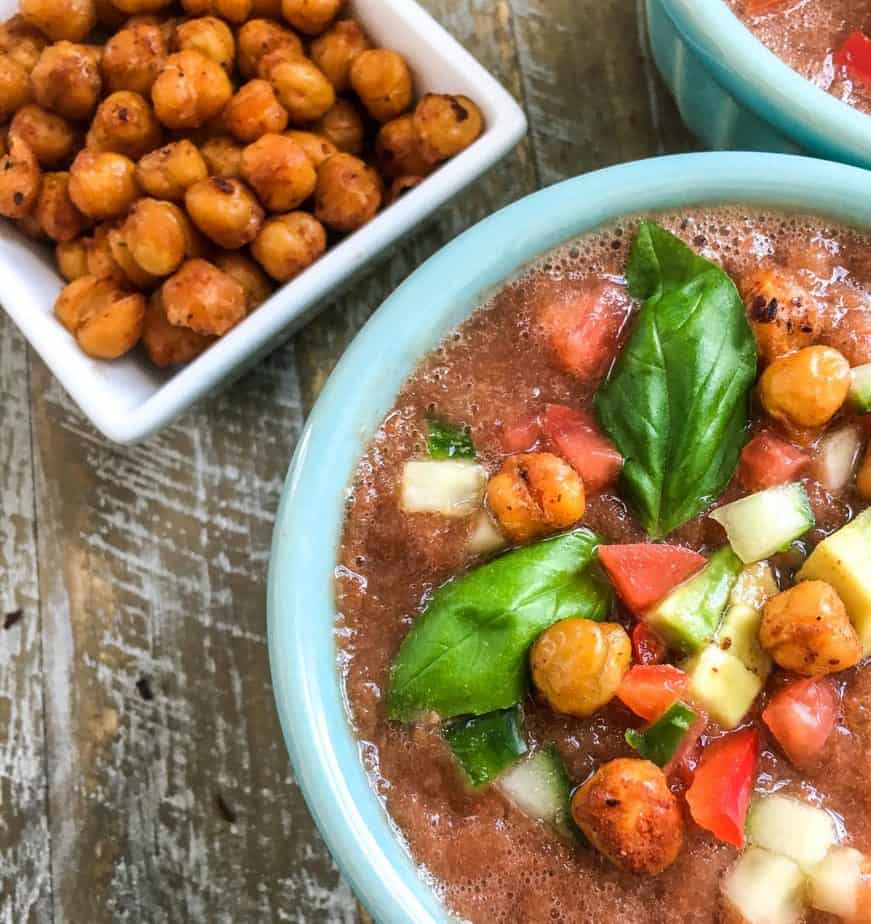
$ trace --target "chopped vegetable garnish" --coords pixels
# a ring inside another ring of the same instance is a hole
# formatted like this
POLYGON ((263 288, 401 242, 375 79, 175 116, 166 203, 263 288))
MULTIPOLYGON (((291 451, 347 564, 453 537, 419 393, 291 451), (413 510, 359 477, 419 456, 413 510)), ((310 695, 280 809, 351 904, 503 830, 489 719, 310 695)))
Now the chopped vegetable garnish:
POLYGON ((439 418, 428 418, 427 423, 427 447, 431 458, 440 460, 453 458, 476 459, 476 450, 469 431, 465 425, 455 425, 439 418))
POLYGON ((535 752, 503 774, 497 784, 506 797, 523 813, 536 820, 543 822, 564 837, 571 837, 577 830, 572 822, 570 805, 571 783, 562 760, 556 748, 551 746, 535 752))
POLYGON ((687 674, 677 668, 667 664, 634 665, 626 675, 617 691, 617 697, 634 713, 650 722, 656 721, 685 693, 689 679, 687 674))
POLYGON ((837 52, 835 56, 835 66, 846 68, 851 77, 865 83, 871 83, 871 39, 860 31, 855 31, 848 38, 837 52))
POLYGON ((518 706, 476 717, 463 718, 449 724, 442 733, 459 764, 473 786, 480 787, 489 783, 508 767, 517 761, 527 750, 520 728, 520 716, 518 706))
POLYGON ((593 416, 562 405, 547 404, 542 424, 544 435, 554 450, 566 460, 580 475, 588 492, 593 493, 600 491, 616 482, 623 465, 623 458, 610 439, 605 436, 598 427, 593 416))
POLYGON ((667 654, 667 647, 664 641, 643 622, 637 622, 631 634, 634 661, 642 665, 653 665, 664 661, 667 654))
POLYGON ((742 452, 738 476, 744 487, 751 491, 758 491, 795 481, 811 461, 806 453, 768 432, 764 432, 755 437, 747 444, 742 452))
POLYGON ((643 731, 628 729, 625 735, 626 742, 645 758, 662 767, 666 766, 673 758, 684 738, 697 719, 697 713, 683 702, 678 701, 673 704, 656 722, 643 731))
POLYGON ((775 693, 762 715, 763 720, 793 765, 800 768, 812 762, 822 751, 836 723, 840 702, 839 694, 831 680, 826 677, 819 677, 792 682, 775 693))

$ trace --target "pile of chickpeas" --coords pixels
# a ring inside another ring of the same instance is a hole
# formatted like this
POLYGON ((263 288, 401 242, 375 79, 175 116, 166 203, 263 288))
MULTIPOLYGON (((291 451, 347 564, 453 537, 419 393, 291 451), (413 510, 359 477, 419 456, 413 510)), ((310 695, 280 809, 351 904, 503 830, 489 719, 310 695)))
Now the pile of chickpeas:
POLYGON ((416 101, 409 65, 397 51, 375 48, 355 19, 343 17, 343 0, 182 0, 179 8, 170 0, 20 0, 20 13, 0 26, 0 212, 32 238, 54 242, 58 269, 67 282, 54 311, 88 356, 117 359, 142 342, 151 360, 161 367, 190 361, 262 303, 276 284, 288 282, 319 258, 333 238, 353 231, 477 138, 483 128, 480 109, 465 96, 427 94, 416 101))

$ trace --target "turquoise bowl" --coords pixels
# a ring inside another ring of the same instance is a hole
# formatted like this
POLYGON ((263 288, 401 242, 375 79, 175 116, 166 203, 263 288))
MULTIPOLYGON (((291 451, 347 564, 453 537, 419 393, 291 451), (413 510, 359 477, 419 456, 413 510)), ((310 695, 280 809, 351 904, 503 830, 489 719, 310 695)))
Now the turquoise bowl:
POLYGON ((446 924, 450 917, 421 876, 369 785, 348 719, 339 674, 333 627, 335 611, 333 579, 344 508, 352 473, 368 441, 419 359, 474 310, 484 297, 534 258, 559 244, 621 216, 645 211, 732 202, 818 213, 856 225, 871 226, 871 175, 852 167, 787 155, 706 153, 651 159, 584 175, 533 194, 487 218, 442 249, 406 280, 373 316, 340 361, 320 397, 298 444, 278 511, 269 571, 268 614, 271 669, 279 716, 296 775, 313 816, 339 866, 359 898, 380 924, 446 924))
POLYGON ((871 117, 840 101, 800 76, 769 50, 743 25, 722 0, 646 0, 649 36, 656 64, 671 92, 688 127, 710 148, 803 153, 871 168, 871 117))

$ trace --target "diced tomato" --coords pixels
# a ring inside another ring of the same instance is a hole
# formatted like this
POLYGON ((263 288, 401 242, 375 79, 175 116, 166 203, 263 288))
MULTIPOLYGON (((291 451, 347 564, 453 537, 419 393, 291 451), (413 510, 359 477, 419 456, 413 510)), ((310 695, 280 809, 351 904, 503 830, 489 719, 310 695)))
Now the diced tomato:
POLYGON ((625 545, 600 546, 598 550, 599 558, 622 600, 635 615, 640 615, 663 598, 675 587, 706 565, 706 559, 702 555, 683 547, 664 544, 629 544, 625 545))
POLYGON ((593 416, 562 405, 548 404, 545 409, 542 425, 544 434, 553 449, 567 461, 581 475, 586 491, 594 494, 617 481, 623 464, 623 458, 612 442, 599 429, 593 416))
POLYGON ((692 783, 701 752, 701 744, 700 740, 707 727, 708 719, 704 714, 699 714, 696 720, 686 733, 678 749, 670 761, 663 769, 666 776, 678 779, 688 787, 692 783))
POLYGON ((610 282, 595 280, 578 287, 562 286, 544 289, 539 297, 541 301, 537 314, 539 323, 561 367, 585 383, 596 384, 607 371, 614 358, 619 336, 631 312, 632 304, 624 288, 610 282))
POLYGON ((847 39, 835 55, 835 66, 846 68, 850 76, 862 82, 871 84, 871 39, 860 31, 855 31, 847 39))
POLYGON ((795 681, 782 688, 774 695, 762 714, 763 720, 791 762, 798 768, 809 765, 824 747, 836 723, 840 704, 838 691, 830 679, 821 677, 795 681))
POLYGON ((530 415, 504 427, 501 434, 500 441, 503 450, 507 453, 525 452, 533 449, 541 437, 541 427, 539 415, 530 415))
POLYGON ((689 678, 684 672, 669 664, 634 665, 624 677, 617 691, 617 697, 637 715, 649 722, 654 722, 664 714, 675 702, 681 698, 688 685, 689 678))
POLYGON ((745 488, 752 491, 757 491, 794 481, 810 462, 808 454, 766 431, 751 439, 742 452, 738 475, 739 479, 745 488))
POLYGON ((667 653, 667 646, 661 638, 643 622, 637 622, 631 634, 634 659, 638 664, 645 665, 657 664, 663 661, 667 653))
POLYGON ((754 728, 735 732, 712 743, 703 752, 692 783, 685 795, 694 821, 720 840, 739 848, 743 847, 745 822, 755 779, 760 743, 759 731, 754 728))

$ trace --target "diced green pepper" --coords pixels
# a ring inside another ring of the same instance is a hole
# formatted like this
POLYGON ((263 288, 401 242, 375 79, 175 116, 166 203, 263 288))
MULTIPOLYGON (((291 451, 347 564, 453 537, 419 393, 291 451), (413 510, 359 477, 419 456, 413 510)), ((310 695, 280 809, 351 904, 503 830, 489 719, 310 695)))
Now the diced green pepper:
POLYGON ((474 787, 480 787, 489 783, 508 767, 515 763, 527 750, 521 731, 518 706, 478 716, 459 719, 446 726, 443 735, 468 779, 474 787))
POLYGON ((455 425, 439 418, 428 418, 427 423, 427 445, 430 456, 434 459, 447 459, 451 458, 466 459, 476 459, 476 450, 467 427, 463 425, 455 425))
POLYGON ((626 732, 625 739, 629 745, 639 752, 642 757, 651 761, 662 768, 673 758, 689 730, 697 718, 697 712, 679 700, 671 706, 658 720, 646 729, 641 731, 631 729, 626 732))

